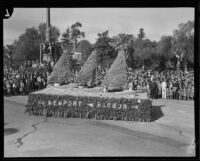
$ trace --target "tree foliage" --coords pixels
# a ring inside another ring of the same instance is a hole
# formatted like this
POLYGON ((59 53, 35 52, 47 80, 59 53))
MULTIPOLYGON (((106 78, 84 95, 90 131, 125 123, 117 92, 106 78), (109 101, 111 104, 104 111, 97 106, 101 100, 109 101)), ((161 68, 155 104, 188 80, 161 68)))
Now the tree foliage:
MULTIPOLYGON (((26 29, 24 33, 20 35, 18 39, 14 41, 11 45, 13 49, 13 54, 14 64, 19 65, 20 60, 21 61, 28 60, 35 60, 40 58, 40 43, 45 41, 45 36, 46 24, 44 23, 40 23, 42 24, 39 24, 38 28, 33 27, 29 28, 26 29)), ((54 26, 51 26, 51 41, 57 41, 58 38, 60 34, 58 28, 54 26)), ((60 54, 61 51, 57 49, 57 54, 60 54)))
POLYGON ((97 50, 98 58, 98 64, 104 67, 107 67, 107 69, 110 65, 110 60, 111 60, 116 57, 116 53, 111 45, 110 46, 111 39, 108 35, 108 30, 102 33, 98 33, 98 38, 95 44, 95 49, 97 50))
POLYGON ((13 64, 14 56, 13 52, 14 54, 14 46, 12 45, 7 45, 5 46, 7 47, 3 46, 3 58, 4 64, 10 65, 13 64))
POLYGON ((63 38, 65 38, 65 42, 68 43, 72 42, 72 40, 74 44, 74 48, 76 48, 80 39, 85 37, 85 32, 80 31, 80 29, 82 26, 83 25, 79 22, 74 23, 76 24, 72 24, 70 28, 68 27, 64 33, 62 35, 63 38))
POLYGON ((133 35, 132 34, 128 34, 120 33, 122 34, 118 34, 118 35, 113 37, 111 42, 110 43, 113 48, 117 51, 122 50, 128 50, 128 49, 133 47, 134 45, 134 39, 135 39, 133 35))
POLYGON ((178 29, 174 30, 173 34, 174 42, 174 48, 176 48, 181 49, 181 50, 183 53, 183 60, 186 67, 188 62, 189 61, 193 63, 194 61, 194 21, 187 21, 189 22, 179 24, 178 27, 178 29))
POLYGON ((135 52, 134 46, 134 42, 135 40, 134 35, 130 34, 118 34, 118 35, 113 37, 110 44, 111 44, 112 47, 117 51, 125 51, 125 59, 128 66, 129 67, 134 68, 134 50, 135 52))
MULTIPOLYGON (((46 23, 40 23, 38 27, 39 37, 41 41, 41 42, 45 42, 46 40, 45 41, 46 37, 46 30, 47 26, 46 23)), ((50 41, 52 42, 56 42, 58 39, 60 35, 59 29, 55 26, 51 26, 50 29, 51 34, 50 41)))
MULTIPOLYGON (((173 35, 163 35, 159 41, 153 41, 145 37, 145 33, 143 28, 139 28, 139 33, 136 39, 133 34, 129 34, 121 33, 113 37, 109 37, 109 31, 97 34, 97 39, 96 43, 91 45, 88 41, 80 39, 85 37, 85 33, 80 30, 82 26, 81 22, 76 22, 66 29, 62 36, 65 40, 65 44, 72 45, 73 49, 77 52, 83 53, 82 58, 82 65, 86 61, 93 50, 97 50, 97 63, 104 67, 110 67, 117 55, 118 51, 125 50, 125 59, 128 66, 134 69, 144 66, 148 68, 159 65, 161 65, 165 62, 171 61, 174 66, 177 62, 176 54, 180 56, 183 52, 183 63, 186 68, 188 62, 191 67, 194 62, 194 21, 188 21, 188 22, 179 24, 177 29, 174 30, 173 35)), ((39 47, 40 42, 45 42, 46 27, 46 23, 42 23, 37 27, 27 28, 25 32, 19 36, 18 40, 14 41, 11 45, 12 51, 9 46, 4 46, 4 62, 9 62, 13 59, 13 63, 18 63, 22 60, 33 59, 39 59, 40 48, 39 47)), ((60 34, 58 28, 54 26, 51 26, 51 41, 56 42, 60 34)), ((53 51, 56 55, 58 59, 62 52, 60 43, 57 42, 53 51)), ((73 62, 74 65, 77 62, 73 62)))
POLYGON ((160 54, 165 56, 165 58, 169 60, 170 59, 175 55, 172 53, 172 45, 173 37, 171 36, 167 36, 163 35, 161 38, 161 39, 158 44, 157 48, 157 52, 160 54))
POLYGON ((40 44, 39 34, 38 30, 34 27, 30 28, 27 28, 24 34, 21 35, 17 41, 13 44, 15 49, 14 53, 15 55, 15 59, 17 60, 38 59, 39 59, 39 42, 40 44))
POLYGON ((81 40, 78 44, 76 50, 75 48, 75 52, 78 52, 82 54, 81 57, 81 64, 83 65, 86 61, 87 59, 90 55, 92 51, 92 47, 89 41, 85 40, 81 40))

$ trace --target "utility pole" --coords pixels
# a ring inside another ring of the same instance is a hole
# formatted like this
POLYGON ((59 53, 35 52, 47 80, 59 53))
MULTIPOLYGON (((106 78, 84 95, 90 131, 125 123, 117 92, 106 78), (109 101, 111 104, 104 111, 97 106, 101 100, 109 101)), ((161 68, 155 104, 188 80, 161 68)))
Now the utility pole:
POLYGON ((50 49, 49 53, 45 54, 47 53, 44 54, 43 59, 44 60, 48 62, 50 62, 52 58, 52 52, 51 39, 51 35, 50 26, 51 28, 50 21, 50 8, 47 8, 46 11, 46 26, 47 24, 46 31, 46 35, 45 40, 47 45, 48 44, 49 45, 49 49, 50 49))
POLYGON ((47 24, 46 33, 46 41, 49 42, 50 42, 51 33, 50 32, 50 8, 47 8, 46 11, 46 26, 47 24))

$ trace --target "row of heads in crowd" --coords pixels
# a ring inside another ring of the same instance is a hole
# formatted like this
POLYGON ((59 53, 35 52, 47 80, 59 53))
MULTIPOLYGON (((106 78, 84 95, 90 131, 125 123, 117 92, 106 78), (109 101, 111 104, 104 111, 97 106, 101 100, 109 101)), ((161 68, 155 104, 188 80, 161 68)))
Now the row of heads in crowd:
POLYGON ((166 70, 159 72, 161 71, 146 70, 142 69, 136 70, 133 71, 130 67, 129 70, 129 74, 130 72, 129 80, 136 84, 140 84, 141 85, 145 84, 146 85, 149 81, 158 83, 159 84, 163 82, 166 82, 168 87, 177 85, 176 86, 180 85, 183 88, 187 88, 193 86, 194 86, 194 70, 185 71, 179 70, 166 70))
MULTIPOLYGON (((155 82, 160 83, 164 81, 168 84, 168 87, 171 84, 183 84, 183 86, 194 86, 194 70, 190 70, 186 72, 185 72, 181 70, 167 70, 159 72, 160 71, 146 70, 144 68, 132 70, 131 68, 128 69, 129 77, 129 81, 133 82, 133 84, 139 84, 145 87, 150 80, 155 82)), ((4 75, 6 72, 6 76, 17 78, 26 76, 28 74, 24 73, 20 73, 20 68, 16 69, 10 68, 12 67, 5 66, 4 69, 4 75)), ((41 63, 40 64, 38 60, 33 61, 29 60, 22 63, 21 62, 21 67, 34 67, 34 65, 36 65, 35 68, 40 67, 42 66, 40 65, 48 64, 45 62, 41 63)), ((43 77, 48 77, 50 74, 52 70, 44 72, 37 72, 29 73, 30 77, 35 77, 39 75, 41 75, 43 77)), ((107 68, 103 68, 99 66, 98 67, 103 74, 104 75, 105 75, 108 69, 107 68)), ((57 60, 53 60, 55 61, 51 61, 50 64, 51 68, 53 69, 57 60)))

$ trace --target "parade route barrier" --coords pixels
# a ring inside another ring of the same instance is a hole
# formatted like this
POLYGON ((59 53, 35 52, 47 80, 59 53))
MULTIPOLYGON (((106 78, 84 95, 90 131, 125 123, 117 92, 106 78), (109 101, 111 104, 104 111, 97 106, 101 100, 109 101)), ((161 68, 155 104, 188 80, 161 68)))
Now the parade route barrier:
POLYGON ((40 115, 52 117, 58 117, 71 118, 69 117, 78 118, 90 118, 110 120, 114 120, 137 121, 144 121, 151 122, 152 104, 151 100, 142 98, 134 98, 130 97, 128 93, 123 96, 119 91, 116 95, 109 94, 104 94, 96 92, 91 92, 88 88, 88 93, 86 89, 74 89, 69 87, 64 89, 60 87, 55 87, 51 89, 45 89, 41 91, 36 92, 28 94, 28 100, 26 106, 26 113, 33 115, 40 115), (76 92, 80 90, 82 92, 76 92))

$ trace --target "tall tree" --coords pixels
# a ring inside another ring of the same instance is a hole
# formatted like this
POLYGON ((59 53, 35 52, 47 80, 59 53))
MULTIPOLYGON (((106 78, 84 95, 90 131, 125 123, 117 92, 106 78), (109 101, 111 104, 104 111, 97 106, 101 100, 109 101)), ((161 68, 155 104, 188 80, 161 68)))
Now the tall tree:
POLYGON ((69 44, 71 39, 71 31, 69 27, 68 27, 64 33, 62 34, 62 38, 66 39, 65 40, 65 43, 69 44))
POLYGON ((30 28, 27 28, 24 34, 23 34, 19 37, 18 41, 15 42, 15 50, 14 52, 16 60, 33 59, 39 59, 39 44, 40 40, 39 39, 39 35, 38 30, 34 27, 30 28))
POLYGON ((129 67, 134 68, 134 43, 135 39, 133 35, 131 34, 127 34, 121 33, 123 34, 118 34, 118 35, 113 37, 110 43, 113 48, 117 51, 124 50, 125 52, 125 58, 127 62, 128 66, 129 67))
POLYGON ((79 28, 83 26, 82 25, 80 22, 77 22, 71 26, 71 37, 73 41, 74 39, 75 44, 75 48, 77 46, 78 42, 78 41, 81 37, 85 37, 85 32, 81 32, 79 28))
POLYGON ((112 46, 110 45, 111 39, 108 35, 108 30, 102 33, 98 33, 98 38, 95 44, 95 47, 97 51, 98 57, 98 63, 103 66, 104 66, 104 62, 106 61, 106 66, 108 69, 110 59, 114 58, 116 56, 116 52, 114 51, 112 46))
POLYGON ((14 46, 12 45, 6 45, 6 48, 4 45, 3 50, 3 54, 4 64, 7 64, 12 65, 13 64, 14 54, 13 55, 14 51, 14 46))
POLYGON ((80 39, 85 37, 85 32, 81 32, 80 29, 81 26, 82 28, 82 24, 79 22, 74 23, 76 24, 72 24, 70 28, 68 27, 64 33, 63 32, 62 37, 66 39, 65 41, 66 43, 72 41, 74 42, 74 49, 76 48, 78 43, 80 39))
POLYGON ((118 34, 118 35, 113 37, 111 43, 110 43, 112 47, 113 45, 114 49, 118 51, 119 50, 128 50, 126 49, 130 48, 134 46, 134 39, 135 39, 133 35, 132 34, 128 34, 120 33, 122 34, 118 34))
POLYGON ((178 29, 174 30, 173 34, 174 40, 174 48, 177 48, 182 51, 180 52, 183 53, 183 63, 186 70, 187 70, 187 66, 188 62, 194 62, 194 21, 187 21, 189 22, 179 24, 178 27, 178 29))
POLYGON ((81 42, 80 40, 75 51, 76 52, 82 53, 81 54, 81 62, 79 62, 83 65, 86 61, 89 56, 92 52, 92 47, 89 41, 85 40, 81 40, 81 42))
POLYGON ((165 36, 164 34, 161 38, 161 39, 158 43, 157 50, 159 54, 163 55, 166 59, 167 60, 169 60, 174 56, 172 52, 172 43, 173 37, 171 36, 165 36))
MULTIPOLYGON (((40 42, 44 42, 45 40, 45 35, 46 25, 45 23, 41 23, 37 28, 33 27, 31 28, 27 28, 24 33, 20 35, 18 39, 13 42, 12 47, 14 48, 13 53, 13 59, 17 61, 12 62, 15 64, 19 63, 20 60, 35 59, 39 59, 40 55, 40 42)), ((57 41, 60 34, 58 28, 54 26, 51 27, 51 32, 52 36, 51 37, 51 41, 57 41)), ((57 50, 57 54, 59 52, 61 52, 57 50)))

